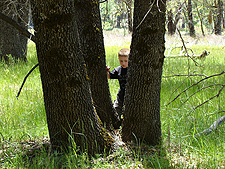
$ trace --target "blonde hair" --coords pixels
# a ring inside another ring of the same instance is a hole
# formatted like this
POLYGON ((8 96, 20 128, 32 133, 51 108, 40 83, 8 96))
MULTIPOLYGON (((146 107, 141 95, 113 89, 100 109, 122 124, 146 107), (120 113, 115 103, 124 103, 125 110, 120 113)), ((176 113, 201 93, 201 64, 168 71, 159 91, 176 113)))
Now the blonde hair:
POLYGON ((118 52, 118 57, 128 57, 129 59, 130 49, 124 48, 122 49, 118 52))

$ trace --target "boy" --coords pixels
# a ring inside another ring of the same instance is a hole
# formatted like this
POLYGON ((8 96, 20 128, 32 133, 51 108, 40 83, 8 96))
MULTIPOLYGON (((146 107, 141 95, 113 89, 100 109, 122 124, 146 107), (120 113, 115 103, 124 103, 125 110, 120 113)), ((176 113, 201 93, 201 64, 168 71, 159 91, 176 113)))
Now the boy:
POLYGON ((118 79, 119 81, 120 88, 118 92, 116 100, 114 102, 114 107, 116 110, 121 120, 123 104, 124 100, 125 90, 126 84, 127 72, 128 62, 130 51, 129 49, 123 48, 125 49, 121 49, 118 53, 118 57, 120 64, 120 66, 112 70, 114 71, 110 71, 110 67, 106 66, 107 72, 107 78, 110 79, 118 79))

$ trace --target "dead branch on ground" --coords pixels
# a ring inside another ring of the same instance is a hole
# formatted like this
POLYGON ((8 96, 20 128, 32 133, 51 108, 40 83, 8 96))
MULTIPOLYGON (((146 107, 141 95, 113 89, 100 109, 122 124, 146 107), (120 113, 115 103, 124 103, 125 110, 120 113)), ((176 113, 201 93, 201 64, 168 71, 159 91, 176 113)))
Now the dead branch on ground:
POLYGON ((199 133, 194 135, 194 137, 198 137, 202 135, 202 134, 207 135, 211 133, 212 133, 213 130, 216 130, 219 125, 225 121, 225 115, 223 116, 218 119, 208 128, 199 133))

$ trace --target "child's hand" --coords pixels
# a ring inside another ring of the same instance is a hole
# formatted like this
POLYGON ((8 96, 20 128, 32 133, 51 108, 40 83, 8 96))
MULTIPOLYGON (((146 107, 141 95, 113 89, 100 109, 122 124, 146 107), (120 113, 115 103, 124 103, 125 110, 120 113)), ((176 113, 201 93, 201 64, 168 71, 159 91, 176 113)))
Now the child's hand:
POLYGON ((108 73, 109 72, 111 67, 110 67, 106 65, 106 69, 108 73))

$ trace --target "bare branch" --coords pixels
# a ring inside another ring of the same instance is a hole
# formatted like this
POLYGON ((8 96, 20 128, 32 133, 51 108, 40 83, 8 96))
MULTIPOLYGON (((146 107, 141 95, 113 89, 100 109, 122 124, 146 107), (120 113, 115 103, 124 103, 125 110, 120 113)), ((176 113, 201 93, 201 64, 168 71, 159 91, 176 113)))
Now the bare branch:
MULTIPOLYGON (((211 85, 203 87, 195 92, 191 95, 183 102, 182 103, 180 107, 179 108, 184 104, 193 96, 197 93, 201 91, 202 90, 215 86, 220 85, 218 86, 223 86, 224 88, 224 84, 215 84, 211 85)), ((204 104, 202 102, 202 104, 198 106, 199 107, 200 106, 204 104)), ((210 100, 214 98, 215 97, 211 98, 210 100)), ((195 110, 197 108, 197 106, 196 108, 193 109, 195 110)), ((218 97, 217 95, 219 94, 215 95, 218 97)), ((207 103, 209 101, 208 99, 207 103)), ((206 102, 207 101, 203 102, 206 103, 206 102)))
POLYGON ((28 73, 25 77, 22 84, 16 97, 17 97, 17 100, 23 87, 26 81, 26 80, 28 77, 37 66, 39 66, 39 64, 36 64, 28 73))
POLYGON ((206 129, 203 131, 199 133, 194 135, 194 137, 198 137, 202 134, 208 135, 209 134, 214 130, 216 130, 219 125, 223 122, 225 121, 225 116, 223 116, 221 117, 214 122, 208 129, 206 129))
POLYGON ((222 87, 218 92, 218 93, 204 102, 195 107, 194 110, 203 105, 209 101, 215 98, 216 97, 217 97, 222 93, 220 92, 224 89, 225 85, 222 85, 222 87))
POLYGON ((0 19, 1 19, 14 27, 23 35, 30 39, 34 42, 36 42, 35 36, 25 29, 14 20, 4 14, 0 12, 0 19))
POLYGON ((177 99, 181 94, 185 92, 192 87, 198 84, 203 81, 216 76, 219 76, 225 73, 225 71, 220 72, 222 73, 211 75, 212 76, 208 76, 200 80, 187 88, 180 93, 171 101, 167 104, 165 105, 167 106, 177 99))
POLYGON ((107 0, 103 0, 105 1, 101 1, 98 3, 103 3, 109 1, 107 0))
POLYGON ((179 75, 175 74, 174 75, 166 76, 161 76, 164 78, 179 77, 186 77, 197 76, 201 76, 208 77, 208 76, 201 74, 195 74, 183 75, 177 74, 179 75))
POLYGON ((208 116, 221 113, 225 112, 224 110, 222 110, 216 113, 212 113, 207 115, 208 116))
POLYGON ((147 16, 151 10, 155 2, 155 0, 154 0, 150 6, 149 10, 147 12, 143 18, 140 23, 136 28, 137 30, 140 26, 144 21, 147 16))
POLYGON ((189 56, 185 43, 180 32, 178 28, 176 28, 180 37, 185 51, 187 56, 188 57, 194 62, 197 67, 199 65, 193 58, 189 56))

